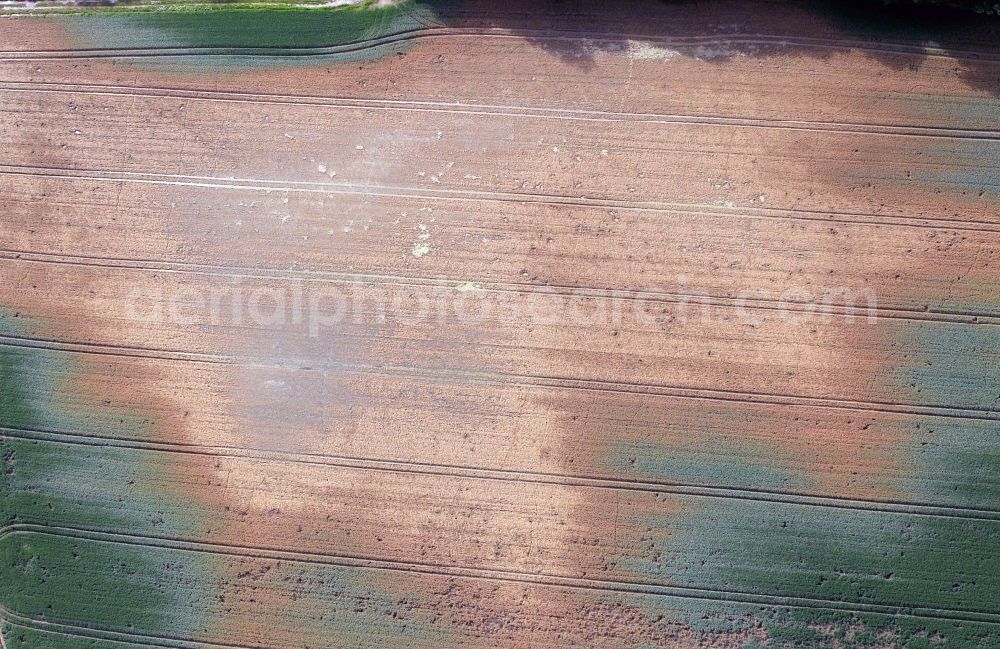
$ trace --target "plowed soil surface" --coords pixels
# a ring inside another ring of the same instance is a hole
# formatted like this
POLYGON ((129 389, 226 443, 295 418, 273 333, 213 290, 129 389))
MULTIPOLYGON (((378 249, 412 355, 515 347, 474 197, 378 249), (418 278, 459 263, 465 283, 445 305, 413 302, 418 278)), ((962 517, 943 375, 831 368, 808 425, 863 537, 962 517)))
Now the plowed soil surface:
POLYGON ((3 449, 0 627, 5 648, 385 648, 1000 647, 1000 23, 982 17, 900 12, 836 2, 495 2, 468 0, 335 9, 116 10, 0 16, 0 444, 3 449))

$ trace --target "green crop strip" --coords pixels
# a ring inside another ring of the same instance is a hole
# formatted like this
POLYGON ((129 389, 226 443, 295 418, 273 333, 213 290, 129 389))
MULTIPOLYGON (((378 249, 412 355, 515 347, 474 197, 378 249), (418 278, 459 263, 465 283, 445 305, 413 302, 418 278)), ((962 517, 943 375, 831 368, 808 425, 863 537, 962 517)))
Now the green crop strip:
POLYGON ((50 632, 42 631, 11 624, 4 624, 1 628, 8 649, 148 649, 148 645, 144 645, 107 640, 82 637, 71 637, 59 632, 50 632))
POLYGON ((287 3, 165 4, 47 14, 33 19, 48 20, 62 26, 75 46, 121 52, 116 61, 169 71, 207 72, 236 69, 373 60, 404 49, 410 44, 405 37, 390 38, 435 24, 435 13, 429 4, 411 1, 388 5, 365 4, 336 7, 310 4, 287 3), (172 49, 170 56, 135 56, 163 49, 172 49), (185 56, 184 49, 190 49, 198 56, 185 56), (387 42, 376 42, 387 37, 387 42))
MULTIPOLYGON (((615 559, 615 566, 640 579, 742 592, 820 599, 836 603, 884 605, 929 609, 954 620, 915 616, 896 616, 826 610, 820 600, 813 609, 765 607, 746 618, 745 607, 721 603, 715 610, 723 620, 706 614, 703 631, 742 631, 762 623, 767 639, 754 641, 753 647, 835 647, 927 649, 934 647, 974 648, 999 646, 1000 626, 961 621, 976 612, 997 615, 1000 598, 1000 521, 963 517, 927 516, 721 499, 671 497, 672 506, 649 504, 632 524, 648 530, 649 546, 642 551, 632 547, 615 559)), ((908 439, 901 465, 907 475, 892 478, 895 487, 905 487, 905 499, 998 510, 1000 499, 1000 426, 990 420, 902 415, 889 435, 908 439)), ((898 400, 994 408, 1000 391, 991 368, 1000 349, 1000 341, 994 329, 931 324, 916 330, 885 325, 890 345, 905 352, 906 364, 888 368, 877 380, 898 393, 898 400)), ((631 465, 643 475, 670 480, 679 468, 693 475, 715 476, 721 472, 717 466, 693 467, 698 457, 672 448, 636 448, 625 440, 607 447, 612 464, 622 465, 623 454, 646 456, 631 465)), ((746 472, 746 481, 801 483, 770 475, 774 468, 733 467, 746 472)))
POLYGON ((395 21, 408 15, 408 9, 401 6, 371 7, 344 7, 332 9, 305 9, 285 6, 263 9, 251 6, 195 6, 153 11, 125 11, 79 15, 71 17, 76 31, 93 34, 97 45, 124 47, 209 47, 248 48, 301 48, 335 46, 377 37, 405 28, 407 24, 395 25, 395 21))
POLYGON ((0 544, 0 576, 4 585, 3 600, 6 607, 33 618, 57 622, 85 621, 90 626, 120 630, 140 629, 151 630, 176 628, 176 613, 185 600, 172 594, 180 591, 180 580, 167 578, 177 568, 157 562, 144 548, 83 542, 46 535, 34 535, 15 532, 7 535, 0 544))
MULTIPOLYGON (((423 588, 421 580, 407 581, 405 587, 379 573, 170 550, 139 544, 117 543, 13 529, 0 536, 0 604, 21 616, 56 623, 128 633, 210 639, 258 616, 258 609, 224 603, 219 597, 256 587, 253 580, 270 574, 267 590, 280 598, 285 584, 297 583, 295 600, 281 605, 311 623, 282 623, 282 611, 268 610, 276 625, 311 646, 323 646, 334 638, 391 637, 398 647, 454 647, 451 628, 426 619, 411 619, 400 599, 418 603, 435 594, 423 588), (353 612, 360 601, 370 603, 363 616, 353 612), (245 577, 249 564, 259 568, 252 580, 245 577)), ((29 523, 143 536, 198 539, 222 525, 223 513, 172 492, 194 479, 181 456, 159 451, 73 442, 73 436, 44 432, 56 428, 76 433, 159 439, 141 414, 93 403, 93 397, 73 391, 78 378, 87 374, 87 365, 67 353, 0 345, 0 426, 9 430, 0 436, 5 471, 0 492, 0 514, 5 525, 29 523)), ((9 624, 2 627, 8 649, 64 648, 119 649, 132 645, 105 640, 70 638, 9 624)), ((0 331, 25 334, 24 320, 2 315, 0 331)))
MULTIPOLYGON (((25 523, 54 524, 112 531, 151 530, 164 523, 160 512, 167 510, 177 497, 155 491, 162 475, 172 470, 162 457, 138 457, 126 450, 82 445, 57 445, 30 438, 36 429, 55 423, 89 429, 102 421, 80 398, 61 409, 55 396, 72 383, 82 369, 49 351, 1 345, 0 354, 0 426, 11 430, 0 433, 0 450, 4 458, 4 471, 0 489, 0 515, 4 524, 25 523)), ((181 629, 195 625, 199 612, 179 606, 183 599, 170 577, 172 570, 137 547, 106 547, 85 552, 77 541, 50 536, 32 537, 9 531, 0 538, 0 603, 19 614, 43 620, 63 618, 120 629, 181 629), (71 611, 86 611, 85 617, 73 616, 71 611)), ((32 634, 9 628, 6 638, 10 646, 32 647, 32 634)), ((198 516, 198 507, 186 506, 177 516, 182 527, 198 516)), ((0 330, 18 331, 17 319, 0 314, 0 330)), ((104 413, 104 421, 128 422, 128 413, 104 413)), ((50 640, 39 640, 38 646, 53 646, 50 640)), ((80 640, 80 646, 105 646, 80 640)))

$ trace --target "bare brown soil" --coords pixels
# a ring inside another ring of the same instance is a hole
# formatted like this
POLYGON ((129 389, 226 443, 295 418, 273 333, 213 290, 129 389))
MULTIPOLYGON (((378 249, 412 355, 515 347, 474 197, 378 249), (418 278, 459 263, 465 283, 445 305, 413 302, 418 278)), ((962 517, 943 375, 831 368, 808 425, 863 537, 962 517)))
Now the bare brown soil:
MULTIPOLYGON (((77 443, 169 458, 168 469, 147 481, 164 500, 154 530, 106 529, 148 545, 158 564, 185 563, 168 541, 210 556, 198 577, 165 586, 198 603, 199 621, 158 628, 106 628, 101 632, 247 647, 705 647, 782 646, 780 616, 795 610, 844 611, 858 619, 804 621, 825 646, 844 646, 871 624, 871 646, 933 631, 892 626, 899 608, 993 633, 1000 611, 949 585, 959 574, 985 591, 996 584, 970 536, 945 531, 934 538, 964 571, 927 574, 884 558, 916 554, 911 527, 928 519, 994 521, 996 476, 984 471, 981 493, 968 491, 968 456, 995 451, 998 301, 1000 55, 989 27, 949 25, 935 46, 916 31, 878 32, 829 9, 767 2, 752 10, 735 3, 585 3, 570 12, 472 2, 447 10, 398 53, 362 62, 303 57, 258 65, 101 50, 64 19, 8 18, 17 28, 0 30, 0 345, 56 353, 76 374, 39 366, 34 406, 76 413, 73 426, 35 425, 12 437, 72 436, 77 443), (823 564, 829 537, 852 554, 865 569, 823 564), (115 428, 90 411, 135 412, 144 425, 115 428)), ((98 529, 52 510, 51 520, 19 522, 98 529)), ((59 621, 69 635, 102 625, 67 615, 59 621)), ((116 491, 91 502, 113 510, 116 491)))

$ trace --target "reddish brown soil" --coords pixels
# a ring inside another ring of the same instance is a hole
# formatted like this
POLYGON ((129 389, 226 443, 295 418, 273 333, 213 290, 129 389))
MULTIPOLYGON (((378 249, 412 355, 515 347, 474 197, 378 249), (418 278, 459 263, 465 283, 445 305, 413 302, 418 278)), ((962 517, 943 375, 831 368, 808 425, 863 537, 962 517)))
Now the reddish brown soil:
MULTIPOLYGON (((923 507, 962 512, 977 505, 960 493, 933 498, 917 459, 927 441, 917 433, 963 416, 991 430, 997 400, 976 389, 956 392, 968 363, 937 361, 935 380, 921 391, 900 377, 929 363, 923 341, 948 358, 954 339, 1000 325, 997 95, 1000 57, 986 29, 949 27, 950 40, 931 49, 916 37, 854 30, 825 10, 770 3, 758 11, 733 3, 581 7, 570 16, 473 2, 440 19, 446 26, 384 59, 210 71, 171 61, 65 56, 85 44, 55 21, 20 18, 0 38, 0 308, 18 316, 3 345, 52 347, 80 360, 84 376, 51 398, 71 409, 102 405, 142 412, 149 428, 121 435, 175 456, 158 490, 213 514, 175 535, 186 541, 240 549, 241 558, 221 555, 205 583, 218 598, 193 638, 242 646, 737 647, 770 639, 757 617, 720 607, 714 628, 698 627, 701 610, 655 594, 604 595, 606 582, 651 589, 698 585, 727 603, 728 577, 704 585, 692 548, 719 500, 745 500, 749 512, 769 500, 848 511, 923 507), (364 562, 334 587, 264 550, 364 562), (251 318, 250 295, 266 313, 277 301, 281 318, 251 318), (353 306, 335 323, 338 298, 353 306)), ((940 439, 941 454, 962 454, 964 438, 940 439)), ((982 367, 998 350, 986 344, 969 362, 982 367)), ((56 431, 100 440, 107 430, 56 431)))

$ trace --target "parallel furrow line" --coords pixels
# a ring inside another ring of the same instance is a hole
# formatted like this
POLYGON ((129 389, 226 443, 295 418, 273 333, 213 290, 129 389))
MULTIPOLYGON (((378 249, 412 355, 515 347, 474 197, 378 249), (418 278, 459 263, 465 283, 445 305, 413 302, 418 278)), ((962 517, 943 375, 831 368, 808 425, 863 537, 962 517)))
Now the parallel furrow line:
POLYGON ((807 507, 823 507, 831 509, 873 511, 889 514, 970 520, 1000 521, 1000 510, 914 501, 890 501, 834 496, 813 493, 759 489, 723 485, 684 483, 594 475, 581 475, 424 462, 345 456, 323 453, 300 453, 208 444, 155 442, 128 437, 37 429, 0 427, 0 438, 20 439, 76 446, 107 448, 121 448, 164 453, 343 468, 356 470, 492 481, 670 494, 697 497, 779 503, 807 507))
POLYGON ((258 179, 84 169, 57 168, 34 165, 0 164, 0 174, 6 175, 76 180, 205 188, 210 189, 244 189, 252 191, 321 194, 331 195, 340 194, 457 202, 491 202, 564 206, 585 209, 615 209, 633 212, 669 213, 722 218, 801 220, 872 226, 894 226, 953 231, 1000 232, 1000 223, 986 221, 945 219, 785 208, 729 208, 697 203, 674 203, 663 201, 632 201, 594 197, 572 197, 562 195, 456 189, 432 190, 409 186, 258 179))
POLYGON ((1000 421, 1000 410, 950 404, 935 404, 881 401, 864 401, 833 397, 820 397, 768 392, 755 392, 634 382, 623 382, 544 375, 368 364, 355 362, 324 360, 320 363, 288 361, 281 363, 259 357, 214 354, 101 343, 77 342, 0 333, 0 345, 9 347, 108 356, 279 369, 304 370, 345 370, 392 376, 449 377, 468 382, 519 387, 549 387, 608 393, 657 395, 705 400, 781 405, 934 416, 961 419, 1000 421))
POLYGON ((396 560, 355 555, 208 542, 172 537, 107 532, 78 527, 17 523, 0 528, 0 539, 12 534, 28 533, 66 538, 75 538, 114 544, 125 544, 154 549, 171 549, 186 552, 352 568, 522 584, 533 584, 548 587, 656 596, 726 603, 776 606, 801 609, 831 610, 903 617, 975 622, 993 625, 1000 624, 1000 613, 982 610, 900 604, 879 604, 811 597, 789 596, 695 586, 667 586, 653 582, 608 580, 522 571, 396 560))
POLYGON ((891 136, 982 140, 1000 142, 1000 132, 993 129, 959 129, 946 127, 783 119, 770 119, 701 115, 643 113, 594 110, 541 108, 512 105, 500 105, 422 100, 387 100, 368 98, 342 98, 302 95, 231 92, 138 86, 121 86, 106 84, 71 84, 47 82, 0 81, 0 92, 49 93, 137 98, 175 98, 202 101, 352 109, 356 108, 410 112, 429 112, 486 116, 617 123, 684 124, 834 133, 852 133, 891 136))
POLYGON ((59 49, 24 51, 0 51, 0 60, 29 60, 172 57, 231 56, 317 57, 355 53, 390 45, 399 45, 413 41, 468 37, 521 40, 525 38, 555 42, 585 43, 596 48, 603 44, 613 44, 631 40, 639 40, 663 47, 681 48, 723 44, 733 47, 771 47, 777 49, 804 47, 840 51, 857 51, 883 54, 890 53, 991 64, 1000 63, 1000 58, 992 51, 954 50, 925 45, 903 43, 860 41, 844 39, 798 37, 793 35, 733 34, 714 36, 671 37, 649 34, 616 34, 518 28, 510 29, 462 27, 422 27, 368 39, 363 39, 336 45, 314 46, 184 46, 59 49))
MULTIPOLYGON (((536 294, 541 291, 554 297, 607 299, 619 301, 662 303, 782 312, 791 311, 825 317, 863 318, 868 320, 889 319, 996 326, 1000 325, 1000 315, 993 313, 953 310, 928 307, 921 308, 890 304, 856 304, 763 298, 733 298, 729 296, 649 290, 605 288, 579 285, 537 284, 522 282, 507 282, 484 279, 475 281, 476 291, 505 294, 536 294)), ((211 276, 235 280, 261 280, 298 281, 312 283, 365 285, 371 284, 444 289, 466 288, 470 278, 426 277, 339 271, 303 270, 182 262, 168 260, 119 258, 69 254, 55 254, 13 249, 0 249, 0 259, 29 264, 72 266, 211 276)))

